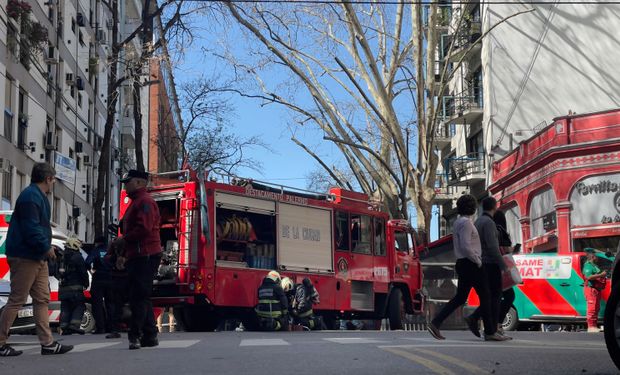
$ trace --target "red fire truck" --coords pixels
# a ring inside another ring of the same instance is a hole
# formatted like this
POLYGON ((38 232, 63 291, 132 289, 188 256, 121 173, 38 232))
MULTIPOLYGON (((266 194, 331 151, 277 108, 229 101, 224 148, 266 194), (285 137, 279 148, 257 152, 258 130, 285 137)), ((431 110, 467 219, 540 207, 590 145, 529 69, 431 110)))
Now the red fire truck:
MULTIPOLYGON (((420 292, 422 277, 418 255, 415 251, 414 232, 406 220, 389 220, 388 215, 376 209, 367 195, 333 187, 328 194, 310 194, 247 180, 227 184, 204 180, 191 170, 152 176, 150 192, 158 204, 161 216, 161 242, 164 250, 161 266, 155 281, 154 304, 160 306, 173 306, 177 319, 188 330, 214 330, 222 319, 237 319, 251 325, 257 300, 256 290, 269 270, 275 269, 298 284, 306 277, 310 278, 320 294, 320 303, 315 309, 330 328, 340 318, 373 319, 389 318, 391 329, 401 329, 405 315, 423 312, 423 297, 420 292)), ((122 193, 121 217, 131 200, 122 193)))

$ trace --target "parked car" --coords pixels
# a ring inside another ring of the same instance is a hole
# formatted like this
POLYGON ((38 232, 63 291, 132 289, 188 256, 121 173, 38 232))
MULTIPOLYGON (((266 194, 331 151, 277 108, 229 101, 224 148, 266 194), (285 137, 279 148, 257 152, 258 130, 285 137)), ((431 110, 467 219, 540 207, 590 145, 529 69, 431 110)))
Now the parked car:
MULTIPOLYGON (((18 312, 18 314, 10 330, 11 333, 31 333, 35 328, 35 323, 33 313, 33 307, 29 296, 26 306, 25 304, 18 312)), ((0 315, 4 308, 4 307, 8 301, 10 290, 10 284, 8 281, 0 279, 0 315)))

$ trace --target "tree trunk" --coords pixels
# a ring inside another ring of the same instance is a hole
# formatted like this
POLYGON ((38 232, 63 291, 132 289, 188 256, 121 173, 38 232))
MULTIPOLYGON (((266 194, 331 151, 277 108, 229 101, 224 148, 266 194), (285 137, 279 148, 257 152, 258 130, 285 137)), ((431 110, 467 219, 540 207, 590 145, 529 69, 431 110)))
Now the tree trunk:
MULTIPOLYGON (((132 94, 134 103, 133 110, 135 137, 136 170, 145 171, 145 166, 143 144, 142 140, 143 138, 142 117, 141 108, 141 85, 139 81, 140 72, 136 72, 137 78, 134 78, 132 94)), ((143 61, 141 57, 140 61, 143 61)))
POLYGON ((116 115, 116 106, 118 98, 116 92, 119 85, 117 81, 118 67, 117 63, 119 55, 120 47, 116 42, 118 38, 118 0, 111 0, 111 9, 113 22, 112 35, 112 52, 110 68, 108 78, 107 99, 108 97, 106 122, 105 124, 100 157, 98 163, 98 170, 97 183, 95 200, 93 205, 94 219, 94 229, 95 237, 104 235, 105 231, 104 224, 107 219, 102 216, 104 202, 107 193, 109 195, 110 180, 109 175, 110 165, 109 161, 110 151, 111 137, 116 115))

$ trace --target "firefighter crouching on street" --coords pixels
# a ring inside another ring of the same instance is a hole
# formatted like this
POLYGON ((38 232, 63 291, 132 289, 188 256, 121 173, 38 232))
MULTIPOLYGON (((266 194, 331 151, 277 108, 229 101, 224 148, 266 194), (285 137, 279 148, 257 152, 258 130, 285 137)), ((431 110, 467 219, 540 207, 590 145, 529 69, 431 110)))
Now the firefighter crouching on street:
POLYGON ((259 329, 263 331, 289 331, 288 303, 286 295, 281 286, 281 279, 280 274, 276 271, 270 271, 263 280, 257 291, 258 297, 258 304, 255 309, 257 315, 258 325, 259 329))
POLYGON ((598 258, 595 254, 596 249, 590 248, 585 248, 584 251, 587 255, 587 259, 583 266, 582 273, 585 279, 584 292, 586 298, 587 308, 586 319, 588 327, 588 332, 600 332, 598 325, 598 317, 600 308, 601 292, 605 287, 607 273, 599 268, 596 263, 598 258))
POLYGON ((309 278, 304 278, 302 283, 297 285, 295 289, 295 295, 292 307, 293 309, 293 319, 295 324, 299 324, 310 329, 321 329, 321 321, 314 315, 312 306, 320 302, 318 293, 309 278))
POLYGON ((89 287, 89 281, 87 267, 80 251, 82 244, 80 240, 76 238, 70 238, 66 240, 63 258, 60 263, 59 274, 60 278, 59 291, 59 299, 61 302, 60 327, 62 331, 62 335, 69 335, 73 333, 85 334, 85 333, 80 327, 85 309, 86 309, 84 291, 89 287))

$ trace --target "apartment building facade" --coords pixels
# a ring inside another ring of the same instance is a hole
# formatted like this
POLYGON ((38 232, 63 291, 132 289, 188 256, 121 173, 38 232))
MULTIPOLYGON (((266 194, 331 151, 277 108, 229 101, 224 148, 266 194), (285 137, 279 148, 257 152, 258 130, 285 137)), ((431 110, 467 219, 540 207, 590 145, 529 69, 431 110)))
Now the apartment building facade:
MULTIPOLYGON (((55 166, 58 174, 58 181, 50 198, 53 225, 63 232, 75 234, 84 241, 93 241, 93 204, 96 191, 97 171, 106 120, 108 100, 108 77, 112 64, 116 64, 123 73, 129 59, 139 55, 145 43, 137 38, 122 49, 120 61, 111 61, 112 29, 114 22, 110 10, 100 0, 64 0, 30 1, 0 0, 0 84, 4 89, 0 91, 0 102, 4 104, 3 124, 0 128, 0 209, 9 210, 13 208, 20 191, 30 183, 30 173, 34 162, 46 161, 55 166)), ((126 85, 119 91, 107 172, 109 177, 104 208, 106 223, 118 222, 118 203, 121 187, 119 180, 122 173, 135 166, 135 128, 133 115, 126 116, 132 104, 131 88, 126 85)), ((140 1, 119 2, 119 39, 130 35, 141 22, 142 6, 140 1)), ((143 129, 149 129, 149 88, 146 84, 140 91, 143 129)), ((149 150, 147 130, 141 140, 147 159, 149 150)), ((149 78, 147 65, 145 77, 149 78)))
MULTIPOLYGON (((620 41, 608 32, 620 26, 617 15, 620 10, 619 5, 565 4, 558 2, 547 4, 490 4, 482 2, 445 5, 450 15, 449 25, 439 44, 438 65, 447 64, 454 66, 462 59, 463 63, 456 71, 442 100, 443 121, 440 135, 444 141, 441 150, 442 168, 437 180, 438 192, 436 203, 440 210, 440 236, 450 233, 453 221, 456 217, 454 203, 462 193, 467 192, 481 199, 488 194, 487 187, 493 183, 491 169, 495 162, 552 123, 555 117, 572 114, 594 112, 620 107, 620 92, 614 89, 617 85, 614 67, 620 56, 620 41), (455 39, 455 47, 448 53, 447 46, 455 39), (454 26, 462 14, 461 28, 454 26), (483 40, 477 40, 488 31, 483 40)), ((516 242, 521 242, 521 214, 516 206, 506 207, 510 229, 516 242)))

